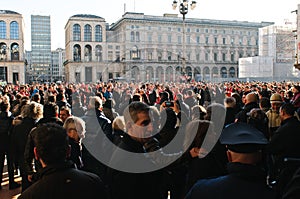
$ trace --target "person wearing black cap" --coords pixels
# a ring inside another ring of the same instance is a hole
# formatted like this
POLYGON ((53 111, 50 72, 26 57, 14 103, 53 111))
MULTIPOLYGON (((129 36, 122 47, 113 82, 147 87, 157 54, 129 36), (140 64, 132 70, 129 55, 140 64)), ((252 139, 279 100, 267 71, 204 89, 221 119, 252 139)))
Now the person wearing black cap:
POLYGON ((268 199, 275 198, 275 194, 273 190, 268 187, 266 183, 266 175, 262 167, 262 159, 263 155, 262 151, 268 141, 262 132, 245 123, 233 123, 224 128, 219 141, 228 148, 227 155, 229 162, 227 166, 228 174, 217 178, 200 180, 194 185, 187 195, 185 199, 204 198, 212 198, 216 199, 221 198, 227 198, 260 199, 268 199))

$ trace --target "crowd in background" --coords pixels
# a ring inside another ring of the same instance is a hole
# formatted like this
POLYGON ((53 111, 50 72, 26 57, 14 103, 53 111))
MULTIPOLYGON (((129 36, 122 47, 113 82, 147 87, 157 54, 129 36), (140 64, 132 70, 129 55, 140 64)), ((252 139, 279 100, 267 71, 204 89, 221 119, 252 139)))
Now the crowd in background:
POLYGON ((59 83, 14 85, 10 84, 0 87, 0 171, 2 176, 6 156, 9 176, 9 188, 13 189, 21 186, 13 180, 15 172, 19 172, 22 179, 22 193, 40 179, 43 166, 35 157, 34 150, 36 144, 35 139, 38 133, 37 128, 42 124, 54 123, 64 128, 68 134, 71 151, 67 161, 72 161, 77 169, 96 174, 103 182, 105 189, 104 198, 124 198, 128 196, 132 198, 167 198, 169 193, 171 199, 184 198, 200 179, 212 178, 227 175, 228 158, 226 154, 227 147, 218 140, 211 150, 204 157, 200 157, 201 145, 204 139, 200 136, 210 131, 209 126, 215 125, 212 116, 215 110, 219 117, 224 116, 224 123, 223 128, 233 123, 245 123, 260 131, 269 142, 263 150, 263 162, 260 166, 264 171, 265 186, 277 193, 276 198, 287 198, 297 190, 293 184, 299 184, 300 166, 300 124, 299 120, 300 110, 300 85, 296 82, 235 82, 212 83, 202 82, 176 83, 130 83, 123 82, 95 83, 59 83), (97 151, 93 151, 83 143, 90 143, 96 140, 99 145, 98 150, 108 151, 112 149, 107 142, 111 142, 125 150, 140 153, 148 153, 159 149, 170 156, 180 153, 180 158, 166 167, 157 171, 143 174, 130 174, 112 169, 99 160, 96 156, 97 151), (126 111, 131 103, 135 105, 137 110, 149 107, 151 121, 145 120, 152 124, 150 130, 152 138, 142 139, 136 139, 141 146, 138 151, 127 146, 131 137, 131 131, 126 118, 126 111), (177 145, 181 146, 176 152, 165 148, 178 133, 180 137, 177 145), (188 135, 196 129, 195 137, 188 135), (166 119, 166 123, 162 122, 163 114, 166 119), (99 127, 103 133, 99 135, 99 127), (194 139, 189 143, 190 136, 194 139))

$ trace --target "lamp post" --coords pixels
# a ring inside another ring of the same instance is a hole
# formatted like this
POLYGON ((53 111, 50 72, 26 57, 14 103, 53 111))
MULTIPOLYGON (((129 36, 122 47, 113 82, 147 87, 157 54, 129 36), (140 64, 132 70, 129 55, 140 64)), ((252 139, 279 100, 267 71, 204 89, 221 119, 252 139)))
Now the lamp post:
MULTIPOLYGON (((174 11, 177 7, 177 6, 179 2, 179 11, 181 15, 182 13, 183 25, 183 32, 182 30, 183 36, 182 49, 183 53, 182 62, 182 74, 185 75, 186 65, 186 43, 185 45, 186 40, 185 23, 185 16, 188 12, 189 8, 189 0, 178 0, 180 1, 174 0, 172 4, 173 9, 174 11)), ((196 6, 196 1, 192 1, 190 5, 190 9, 193 10, 196 6)), ((184 77, 186 81, 186 77, 184 75, 184 77)))

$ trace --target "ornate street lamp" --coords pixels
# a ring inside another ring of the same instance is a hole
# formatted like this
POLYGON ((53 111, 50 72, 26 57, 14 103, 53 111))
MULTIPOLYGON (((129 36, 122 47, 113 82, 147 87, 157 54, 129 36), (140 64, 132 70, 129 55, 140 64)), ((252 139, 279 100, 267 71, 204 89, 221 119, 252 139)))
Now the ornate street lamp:
MULTIPOLYGON (((174 11, 177 7, 177 6, 179 2, 179 11, 181 15, 182 13, 183 23, 183 43, 182 48, 183 52, 182 63, 182 74, 185 75, 186 65, 186 48, 185 44, 186 40, 185 25, 185 16, 188 12, 189 8, 189 0, 178 0, 180 1, 174 0, 172 4, 172 7, 174 11)), ((193 10, 196 6, 196 1, 192 1, 190 5, 190 9, 193 10)))

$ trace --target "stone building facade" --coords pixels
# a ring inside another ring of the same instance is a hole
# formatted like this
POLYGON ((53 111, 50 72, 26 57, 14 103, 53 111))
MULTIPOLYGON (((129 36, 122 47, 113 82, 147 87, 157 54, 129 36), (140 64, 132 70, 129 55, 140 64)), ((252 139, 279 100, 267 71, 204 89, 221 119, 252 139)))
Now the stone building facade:
POLYGON ((123 79, 127 81, 169 82, 180 81, 192 78, 198 81, 204 80, 208 81, 237 78, 238 70, 238 58, 258 56, 258 46, 259 28, 272 25, 272 22, 258 22, 233 21, 187 18, 183 24, 182 18, 172 14, 166 14, 162 16, 152 16, 141 13, 135 13, 127 12, 116 22, 108 26, 104 18, 92 15, 75 15, 70 18, 65 26, 66 42, 66 60, 65 64, 66 80, 72 82, 85 82, 106 81, 110 79, 123 79))
POLYGON ((11 83, 25 83, 25 76, 24 53, 24 34, 23 32, 24 28, 24 24, 22 15, 16 12, 7 10, 0 10, 0 81, 11 83))

